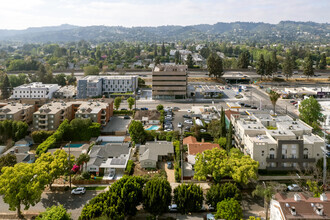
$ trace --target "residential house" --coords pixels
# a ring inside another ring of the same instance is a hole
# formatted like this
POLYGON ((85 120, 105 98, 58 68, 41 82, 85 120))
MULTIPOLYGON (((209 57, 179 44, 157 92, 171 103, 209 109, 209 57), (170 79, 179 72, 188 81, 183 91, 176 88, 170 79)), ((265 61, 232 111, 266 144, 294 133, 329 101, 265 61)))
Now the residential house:
POLYGON ((30 152, 30 148, 32 144, 32 139, 30 138, 24 138, 26 139, 22 139, 15 143, 15 145, 11 148, 5 152, 4 151, 3 155, 10 154, 14 154, 16 157, 17 163, 33 163, 35 160, 35 154, 34 154, 30 152))
POLYGON ((111 169, 115 169, 116 175, 123 175, 127 165, 127 163, 130 157, 131 151, 131 147, 129 143, 109 143, 104 145, 94 145, 89 153, 90 159, 87 165, 87 170, 92 173, 99 174, 104 174, 105 177, 109 173, 111 169))
POLYGON ((174 150, 173 143, 171 142, 161 141, 157 141, 155 142, 146 142, 146 144, 145 145, 141 145, 139 151, 140 154, 139 161, 142 168, 155 168, 157 167, 157 163, 165 160, 172 160, 174 155, 174 150))
POLYGON ((136 120, 140 121, 145 125, 156 125, 160 124, 160 119, 161 115, 159 111, 155 110, 139 110, 138 112, 137 110, 134 116, 134 120, 136 120))
POLYGON ((195 165, 195 158, 198 153, 202 153, 206 150, 210 150, 214 148, 220 148, 219 144, 217 144, 201 141, 203 142, 198 142, 196 138, 192 136, 190 136, 183 139, 183 145, 187 145, 188 149, 187 156, 188 163, 192 164, 190 165, 195 165))

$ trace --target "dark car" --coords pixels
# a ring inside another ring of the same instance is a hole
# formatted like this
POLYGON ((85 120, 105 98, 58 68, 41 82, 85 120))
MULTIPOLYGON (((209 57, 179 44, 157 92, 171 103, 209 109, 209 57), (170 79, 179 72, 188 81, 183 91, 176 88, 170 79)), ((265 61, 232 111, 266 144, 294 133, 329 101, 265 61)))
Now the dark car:
POLYGON ((130 119, 130 116, 126 115, 125 114, 124 119, 130 119))
POLYGON ((181 109, 178 107, 173 107, 173 111, 179 111, 181 109))
POLYGON ((245 106, 245 103, 238 103, 242 106, 245 106))
POLYGON ((173 163, 169 161, 168 163, 167 161, 167 168, 169 169, 173 169, 173 163))
POLYGON ((244 107, 251 107, 251 105, 247 104, 245 104, 244 107))
POLYGON ((259 109, 255 106, 252 106, 251 109, 259 109))
POLYGON ((128 110, 125 108, 121 108, 122 111, 128 110))
POLYGON ((294 100, 290 100, 290 104, 291 103, 297 102, 294 100))
POLYGON ((189 118, 190 120, 191 116, 187 115, 183 115, 183 118, 189 118))
POLYGON ((185 133, 186 132, 190 132, 190 127, 188 126, 184 128, 185 133))
POLYGON ((140 109, 142 110, 148 110, 148 108, 144 107, 142 108, 140 109))

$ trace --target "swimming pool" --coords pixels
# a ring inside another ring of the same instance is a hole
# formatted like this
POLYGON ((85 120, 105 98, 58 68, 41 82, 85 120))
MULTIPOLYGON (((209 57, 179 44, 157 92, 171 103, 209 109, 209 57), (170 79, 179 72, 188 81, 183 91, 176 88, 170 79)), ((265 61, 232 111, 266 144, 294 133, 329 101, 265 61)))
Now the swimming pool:
MULTIPOLYGON (((83 145, 85 144, 70 144, 70 148, 78 148, 82 146, 83 145)), ((68 145, 63 146, 66 148, 68 148, 68 145)))
POLYGON ((154 125, 152 125, 152 126, 144 130, 158 130, 160 126, 154 125))

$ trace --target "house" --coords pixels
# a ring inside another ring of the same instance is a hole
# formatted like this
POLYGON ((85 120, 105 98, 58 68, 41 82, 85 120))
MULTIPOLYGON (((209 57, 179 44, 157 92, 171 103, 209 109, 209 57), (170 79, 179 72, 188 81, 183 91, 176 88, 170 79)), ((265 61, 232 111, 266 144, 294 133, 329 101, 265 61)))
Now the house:
POLYGON ((198 142, 196 138, 192 136, 190 136, 183 139, 183 145, 187 145, 188 149, 187 158, 189 163, 193 165, 195 164, 195 158, 198 153, 201 153, 206 150, 210 150, 214 148, 220 148, 219 144, 217 144, 201 141, 203 142, 198 142))
POLYGON ((89 153, 90 159, 87 165, 87 171, 88 171, 97 175, 102 174, 105 176, 109 173, 111 169, 115 169, 116 175, 123 175, 127 165, 127 163, 130 157, 131 152, 131 148, 129 143, 109 143, 104 145, 94 145, 89 153))
POLYGON ((17 163, 33 163, 35 160, 35 154, 29 152, 30 148, 30 146, 25 146, 27 145, 17 146, 15 145, 4 153, 3 155, 10 154, 14 154, 16 157, 17 163))
POLYGON ((302 193, 297 193, 292 197, 288 197, 282 194, 278 193, 273 197, 270 203, 270 220, 278 220, 301 219, 312 219, 319 220, 330 219, 330 203, 328 199, 330 195, 329 193, 326 194, 324 193, 320 195, 321 196, 316 198, 307 196, 302 193))
POLYGON ((142 168, 156 168, 157 166, 157 162, 163 161, 165 160, 172 159, 174 155, 174 150, 173 143, 171 142, 162 141, 158 141, 156 142, 148 142, 144 145, 141 145, 139 150, 140 154, 139 160, 142 168))
POLYGON ((156 125, 160 124, 160 117, 161 115, 159 111, 155 110, 140 110, 135 113, 134 120, 136 120, 140 121, 145 125, 156 125))

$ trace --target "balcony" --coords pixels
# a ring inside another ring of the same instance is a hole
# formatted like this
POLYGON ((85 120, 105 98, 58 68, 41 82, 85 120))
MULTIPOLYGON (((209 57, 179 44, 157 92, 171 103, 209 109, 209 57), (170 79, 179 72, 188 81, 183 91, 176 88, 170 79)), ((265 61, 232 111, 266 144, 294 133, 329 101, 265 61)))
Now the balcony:
POLYGON ((46 120, 39 120, 39 125, 48 125, 48 121, 46 120))
POLYGON ((294 163, 301 162, 307 162, 309 163, 316 162, 316 159, 314 158, 305 158, 307 159, 303 158, 277 158, 267 157, 266 160, 266 162, 275 162, 279 163, 292 162, 296 162, 294 163))

